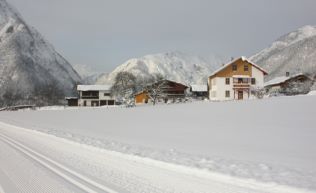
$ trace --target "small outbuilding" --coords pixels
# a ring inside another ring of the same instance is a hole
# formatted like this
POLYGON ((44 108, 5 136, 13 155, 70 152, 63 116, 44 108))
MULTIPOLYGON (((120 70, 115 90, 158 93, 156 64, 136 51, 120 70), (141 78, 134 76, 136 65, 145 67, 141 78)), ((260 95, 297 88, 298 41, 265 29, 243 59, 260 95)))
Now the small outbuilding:
POLYGON ((65 98, 67 101, 68 106, 78 106, 78 97, 67 97, 65 98))
POLYGON ((203 99, 208 98, 208 86, 206 85, 191 85, 190 87, 190 91, 192 95, 193 98, 203 99))

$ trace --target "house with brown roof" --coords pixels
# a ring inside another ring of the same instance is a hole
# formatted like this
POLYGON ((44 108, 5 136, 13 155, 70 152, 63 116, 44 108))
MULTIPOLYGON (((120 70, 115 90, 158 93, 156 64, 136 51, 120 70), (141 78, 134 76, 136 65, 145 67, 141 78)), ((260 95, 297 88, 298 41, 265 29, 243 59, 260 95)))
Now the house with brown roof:
POLYGON ((135 95, 135 103, 138 104, 142 104, 152 102, 154 103, 158 102, 162 102, 166 103, 171 101, 172 102, 179 100, 183 100, 184 99, 186 95, 186 91, 188 88, 187 86, 173 81, 167 80, 161 80, 151 84, 147 85, 143 90, 135 95))
POLYGON ((241 57, 234 60, 224 65, 209 76, 208 81, 209 95, 209 99, 213 101, 236 100, 240 100, 247 99, 251 97, 251 91, 257 88, 264 88, 264 76, 268 74, 266 70, 263 69, 249 60, 245 57, 241 57))

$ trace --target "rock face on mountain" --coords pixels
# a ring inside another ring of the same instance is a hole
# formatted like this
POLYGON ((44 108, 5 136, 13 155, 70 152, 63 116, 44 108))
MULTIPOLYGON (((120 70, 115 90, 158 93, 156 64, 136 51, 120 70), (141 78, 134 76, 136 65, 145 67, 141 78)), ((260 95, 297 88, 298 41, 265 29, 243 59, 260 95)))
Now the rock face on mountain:
POLYGON ((316 26, 305 26, 284 36, 280 38, 276 41, 269 47, 263 50, 250 58, 254 62, 271 72, 267 78, 269 80, 280 76, 284 76, 286 72, 290 72, 292 74, 304 73, 308 73, 312 76, 316 74, 316 26))
POLYGON ((59 54, 55 50, 52 45, 47 42, 35 29, 27 25, 17 11, 4 0, 0 0, 0 106, 27 104, 46 105, 56 104, 62 100, 67 95, 72 95, 74 92, 74 87, 76 83, 81 81, 81 78, 68 62, 59 54))
POLYGON ((106 74, 98 78, 97 83, 100 84, 112 84, 115 78, 118 73, 123 71, 130 72, 137 77, 147 78, 154 74, 160 74, 167 79, 181 83, 189 85, 190 84, 207 84, 207 78, 210 73, 222 64, 224 60, 218 57, 214 57, 208 60, 199 57, 178 52, 171 52, 167 53, 150 55, 143 56, 145 57, 131 59, 126 62, 118 67, 112 72, 110 74, 106 74))

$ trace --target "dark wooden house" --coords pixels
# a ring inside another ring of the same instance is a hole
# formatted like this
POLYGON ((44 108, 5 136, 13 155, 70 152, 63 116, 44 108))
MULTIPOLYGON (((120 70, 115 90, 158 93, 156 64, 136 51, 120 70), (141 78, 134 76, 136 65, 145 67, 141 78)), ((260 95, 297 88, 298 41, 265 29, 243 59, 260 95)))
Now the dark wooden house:
POLYGON ((188 88, 187 86, 173 81, 167 80, 161 80, 147 86, 142 91, 135 95, 135 103, 137 104, 141 104, 150 102, 154 100, 156 100, 159 102, 166 102, 164 103, 171 102, 169 101, 174 102, 178 100, 183 100, 186 96, 186 91, 188 88))

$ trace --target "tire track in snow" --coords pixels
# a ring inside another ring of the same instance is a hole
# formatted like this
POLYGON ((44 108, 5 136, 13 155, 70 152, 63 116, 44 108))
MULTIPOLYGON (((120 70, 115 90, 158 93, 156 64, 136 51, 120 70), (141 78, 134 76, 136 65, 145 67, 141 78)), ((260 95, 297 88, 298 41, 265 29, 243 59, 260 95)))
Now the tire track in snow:
MULTIPOLYGON (((3 134, 0 134, 0 139, 13 147, 17 150, 28 156, 28 157, 32 159, 46 168, 77 187, 82 190, 91 193, 97 193, 101 192, 110 193, 119 193, 109 188, 90 179, 74 171, 55 161, 33 150, 22 144, 3 134)), ((0 193, 5 192, 1 189, 1 185, 0 188, 0 193)))

